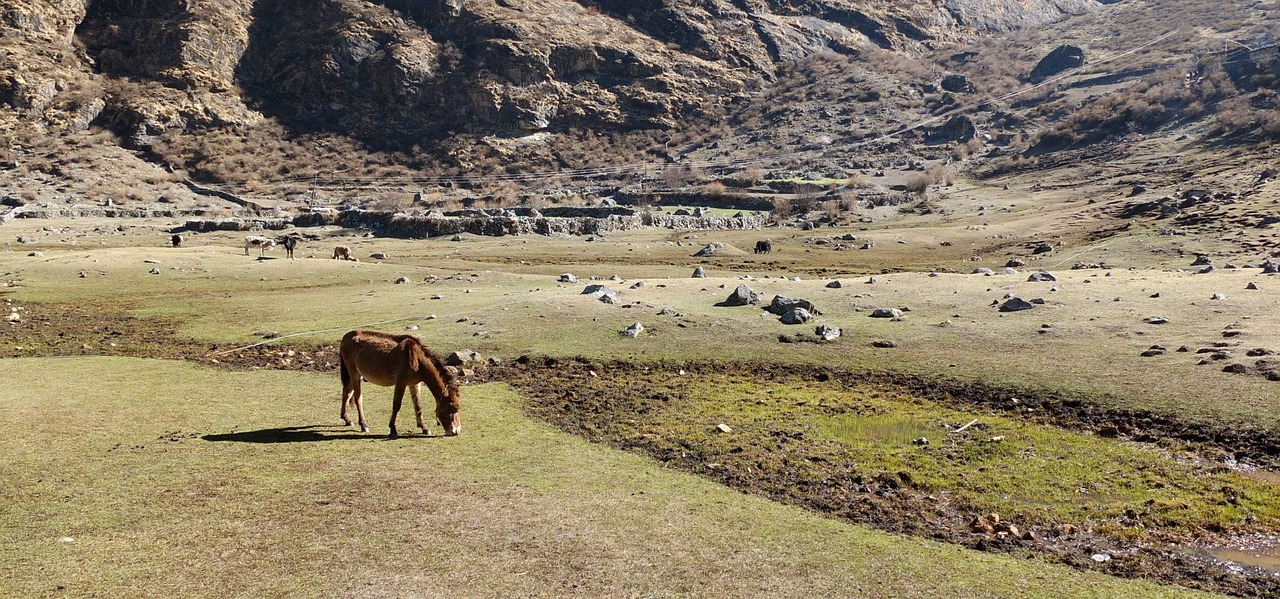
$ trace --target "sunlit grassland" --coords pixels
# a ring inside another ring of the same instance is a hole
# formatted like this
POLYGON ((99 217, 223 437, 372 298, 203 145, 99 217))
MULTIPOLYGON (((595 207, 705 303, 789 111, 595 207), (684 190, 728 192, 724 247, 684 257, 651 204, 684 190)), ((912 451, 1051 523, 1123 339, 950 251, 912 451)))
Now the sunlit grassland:
MULTIPOLYGON (((277 371, 228 372, 175 362, 115 358, 4 359, 0 369, 0 403, 15 424, 0 442, 0 558, 4 597, 53 595, 142 597, 171 594, 194 597, 461 595, 465 596, 775 596, 1174 597, 1196 593, 875 532, 748 496, 560 432, 522 416, 519 398, 503 385, 470 386, 464 390, 464 435, 452 439, 409 436, 394 441, 336 426, 337 377, 277 371)), ((390 409, 387 389, 369 389, 370 419, 382 422, 390 409)))

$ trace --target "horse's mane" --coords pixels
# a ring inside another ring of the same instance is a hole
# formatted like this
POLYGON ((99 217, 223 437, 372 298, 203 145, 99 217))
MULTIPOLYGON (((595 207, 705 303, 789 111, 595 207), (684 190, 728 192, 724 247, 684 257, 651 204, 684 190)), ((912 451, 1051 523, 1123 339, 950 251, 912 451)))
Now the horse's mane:
POLYGON ((407 339, 409 339, 422 351, 424 356, 431 361, 437 372, 438 372, 447 388, 452 388, 456 390, 458 386, 458 381, 452 370, 445 365, 444 360, 439 354, 422 344, 420 339, 414 336, 408 336, 407 339))

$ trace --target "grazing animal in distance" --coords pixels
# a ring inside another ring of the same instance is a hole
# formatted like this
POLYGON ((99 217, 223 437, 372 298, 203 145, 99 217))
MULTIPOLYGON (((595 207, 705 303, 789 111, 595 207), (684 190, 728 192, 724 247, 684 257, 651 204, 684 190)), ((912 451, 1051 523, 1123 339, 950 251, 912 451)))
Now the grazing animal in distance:
POLYGON ((300 241, 299 237, 292 235, 288 235, 279 240, 279 243, 285 248, 288 258, 293 259, 294 257, 294 251, 300 241))
POLYGON ((170 239, 172 247, 176 248, 181 246, 181 245, 184 240, 182 235, 178 234, 173 234, 170 239))
POLYGON ((772 250, 772 245, 771 240, 760 240, 755 243, 754 254, 769 254, 772 250))
POLYGON ((274 248, 276 244, 275 240, 265 237, 249 235, 245 237, 244 245, 245 251, 245 255, 249 255, 250 248, 256 248, 260 250, 260 256, 265 256, 265 251, 269 250, 274 248))
POLYGON ((419 384, 424 382, 436 400, 436 417, 448 436, 460 434, 460 411, 459 383, 440 356, 424 346, 417 336, 356 329, 345 334, 339 347, 339 364, 343 390, 340 417, 346 425, 352 424, 347 414, 348 405, 355 404, 361 432, 369 432, 363 408, 361 380, 365 380, 376 385, 394 387, 393 406, 389 425, 391 438, 397 436, 396 420, 407 387, 413 400, 418 427, 427 435, 428 430, 423 420, 419 384))
POLYGON ((350 250, 347 246, 339 245, 334 247, 333 259, 351 260, 350 250))

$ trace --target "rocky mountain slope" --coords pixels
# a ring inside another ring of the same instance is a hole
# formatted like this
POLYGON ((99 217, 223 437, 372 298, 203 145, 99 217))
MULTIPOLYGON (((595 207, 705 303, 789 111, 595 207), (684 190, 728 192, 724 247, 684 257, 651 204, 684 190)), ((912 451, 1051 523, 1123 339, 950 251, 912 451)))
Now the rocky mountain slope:
POLYGON ((930 163, 987 175, 1065 163, 1037 157, 1170 127, 1199 126, 1218 137, 1236 130, 1271 136, 1276 62, 1245 55, 1250 68, 1223 68, 1223 47, 1264 46, 1274 37, 1273 0, 1224 7, 1198 0, 903 0, 873 4, 848 0, 642 0, 0 0, 0 183, 8 188, 6 204, 96 202, 150 206, 218 202, 195 197, 183 180, 229 185, 238 193, 277 197, 338 179, 415 192, 441 183, 483 187, 490 196, 513 199, 530 180, 589 183, 613 172, 612 186, 649 178, 671 186, 698 180, 708 168, 729 177, 736 171, 762 171, 774 178, 842 178, 897 166, 909 172, 930 163), (1223 131, 1202 125, 1221 105, 1236 111, 1235 124, 1223 131), (1042 63, 1057 50, 1067 63, 1042 63), (1191 84, 1178 83, 1188 72, 1199 73, 1191 84), (1064 68, 1074 79, 1055 81, 1064 68))
POLYGON ((1048 22, 1098 6, 1091 0, 987 0, 899 2, 870 6, 846 0, 784 1, 577 2, 565 0, 322 0, 218 0, 200 3, 175 0, 3 0, 0 4, 5 76, 0 95, 9 115, 51 131, 77 131, 95 124, 119 133, 130 147, 143 148, 164 132, 254 126, 266 115, 301 131, 323 130, 353 136, 373 146, 441 137, 451 131, 561 130, 581 126, 626 129, 674 126, 679 120, 704 114, 774 79, 780 67, 827 49, 853 55, 868 47, 903 49, 1048 22))

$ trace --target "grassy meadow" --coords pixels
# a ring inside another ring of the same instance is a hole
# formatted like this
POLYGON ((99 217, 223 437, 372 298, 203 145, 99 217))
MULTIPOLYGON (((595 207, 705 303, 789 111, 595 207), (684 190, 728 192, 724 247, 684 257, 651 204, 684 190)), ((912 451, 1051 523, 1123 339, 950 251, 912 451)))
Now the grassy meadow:
MULTIPOLYGON (((1242 364, 1245 348, 1280 348, 1273 280, 1245 270, 1196 275, 1139 259, 1112 270, 1067 270, 1073 257, 1053 255, 1009 275, 968 275, 973 266, 998 266, 1017 249, 988 249, 982 262, 969 261, 993 236, 959 221, 898 230, 883 227, 735 232, 635 231, 597 239, 532 237, 395 240, 325 230, 298 250, 299 259, 245 257, 236 233, 191 234, 183 248, 169 248, 159 225, 138 222, 120 233, 45 232, 35 245, 0 244, 0 291, 18 341, 0 350, 0 402, 11 422, 0 467, 0 596, 149 596, 272 597, 530 596, 1153 597, 1194 595, 1188 590, 884 533, 735 491, 649 459, 588 442, 527 416, 518 391, 498 383, 465 387, 463 437, 383 439, 391 391, 367 386, 371 436, 338 426, 337 373, 219 369, 191 362, 117 357, 54 357, 20 332, 49 306, 77 306, 89 320, 123 314, 174 332, 175 340, 221 352, 265 341, 282 350, 335 346, 344 331, 357 326, 414 331, 442 354, 465 347, 507 362, 526 354, 676 364, 687 361, 797 363, 1065 391, 1109 409, 1147 410, 1184 421, 1275 434, 1280 428, 1280 397, 1266 378, 1197 364, 1197 349, 1226 341, 1242 364), (778 342, 813 327, 787 327, 757 307, 715 307, 743 282, 768 302, 775 294, 810 299, 845 336, 831 344, 778 342), (1000 314, 991 304, 1010 294, 1047 300, 1032 311, 1000 314), (812 241, 848 233, 874 243, 870 250, 838 250, 812 241), (610 306, 581 290, 594 282, 616 289, 624 303, 610 306), (879 307, 909 307, 901 321, 868 318, 879 307), (336 243, 349 244, 360 263, 327 259, 336 243), (729 245, 718 257, 694 258, 691 254, 713 240, 729 245), (1043 265, 1058 275, 1058 282, 1027 282, 1027 273, 1043 265), (773 237, 774 254, 753 255, 754 239, 773 237), (636 340, 618 334, 637 321, 647 330, 636 340), (1154 343, 1171 351, 1149 359, 1138 355, 1154 343), (556 281, 566 271, 581 278, 575 285, 556 281), (1161 326, 1142 322, 1155 314, 1169 319, 1161 326), (700 264, 709 278, 689 277, 700 264), (667 305, 679 316, 657 315, 667 305)), ((1009 438, 996 454, 969 456, 1001 468, 1026 463, 1020 445, 1058 445, 1018 481, 956 478, 954 469, 849 445, 889 471, 908 467, 935 486, 1041 493, 1063 479, 1035 477, 1093 447, 1087 430, 1065 437, 977 411, 987 433, 1009 438)), ((899 421, 825 419, 809 423, 821 438, 847 443, 852 431, 886 430, 890 441, 962 414, 927 412, 899 421)), ((1079 517, 1070 492, 1050 497, 1049 517, 1079 517)), ((1131 479, 1137 503, 1151 477, 1193 477, 1174 467, 1131 479)), ((1205 505, 1177 522, 1238 518, 1205 505)), ((1139 459, 1122 447, 1099 454, 1093 464, 1139 459)), ((1273 506, 1260 491, 1250 505, 1269 523, 1273 506)), ((105 330, 83 353, 113 340, 105 330)), ((1018 509, 992 495, 991 509, 1018 509)))

